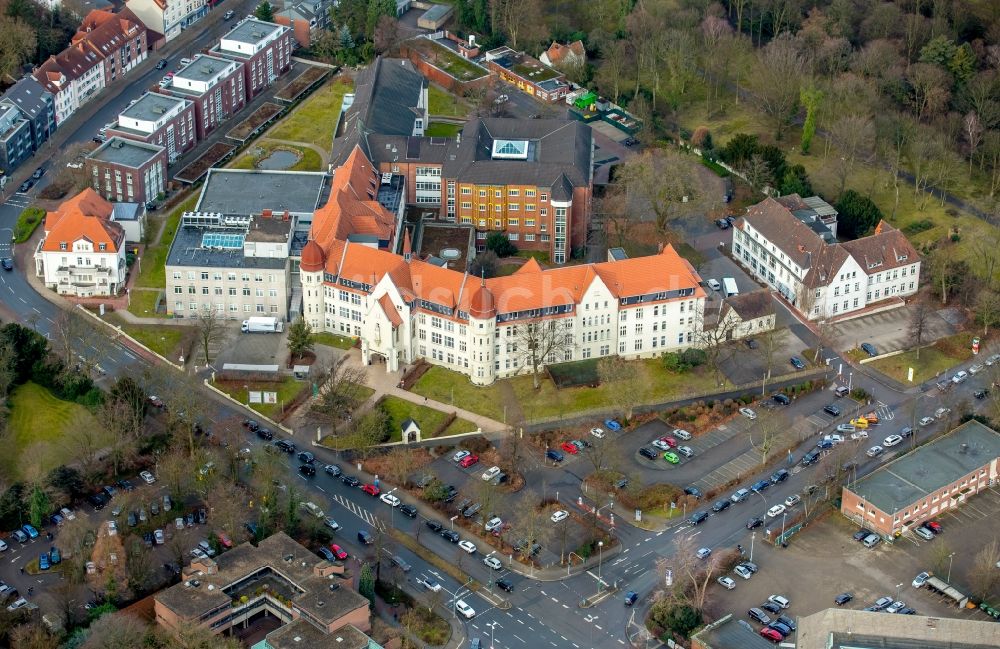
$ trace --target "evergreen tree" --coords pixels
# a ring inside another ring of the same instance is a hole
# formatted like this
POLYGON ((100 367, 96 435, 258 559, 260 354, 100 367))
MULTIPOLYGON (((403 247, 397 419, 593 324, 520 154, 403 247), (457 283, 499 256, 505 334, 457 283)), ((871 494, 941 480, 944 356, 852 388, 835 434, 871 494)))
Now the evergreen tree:
POLYGON ((313 349, 313 332, 312 328, 306 320, 300 316, 289 328, 287 345, 289 352, 293 358, 300 358, 304 353, 313 349))
POLYGON ((345 52, 353 51, 356 45, 355 40, 346 24, 341 26, 339 33, 339 40, 341 49, 345 52))
POLYGON ((366 562, 362 566, 359 578, 358 591, 361 595, 367 598, 370 602, 370 606, 374 609, 375 599, 375 576, 370 564, 366 562))
POLYGON ((35 527, 41 529, 44 519, 51 510, 51 502, 46 492, 40 486, 36 485, 32 492, 29 505, 29 516, 31 524, 35 527))
POLYGON ((274 17, 273 8, 267 0, 263 0, 257 7, 254 13, 255 16, 258 20, 266 22, 274 22, 274 17))

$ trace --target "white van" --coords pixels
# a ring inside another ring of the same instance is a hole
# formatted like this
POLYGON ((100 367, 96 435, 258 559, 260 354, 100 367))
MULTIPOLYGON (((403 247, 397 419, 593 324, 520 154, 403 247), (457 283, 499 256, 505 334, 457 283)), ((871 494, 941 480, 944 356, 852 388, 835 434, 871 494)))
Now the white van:
POLYGON ((722 280, 723 289, 723 293, 725 297, 735 296, 739 294, 734 278, 728 277, 724 277, 722 280))

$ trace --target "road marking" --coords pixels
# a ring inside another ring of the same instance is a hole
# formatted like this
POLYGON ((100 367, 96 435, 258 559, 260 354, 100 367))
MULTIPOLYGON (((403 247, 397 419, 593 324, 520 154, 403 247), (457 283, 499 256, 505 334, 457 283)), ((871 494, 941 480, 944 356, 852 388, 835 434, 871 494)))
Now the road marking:
POLYGON ((516 638, 516 639, 525 644, 527 643, 521 638, 515 634, 512 634, 512 637, 516 638))
POLYGON ((565 609, 569 609, 569 606, 565 604, 562 604, 562 607, 565 609))
POLYGON ((549 598, 555 603, 559 603, 559 601, 554 597, 549 598))
POLYGON ((595 628, 599 630, 603 630, 602 627, 596 624, 594 624, 595 628))

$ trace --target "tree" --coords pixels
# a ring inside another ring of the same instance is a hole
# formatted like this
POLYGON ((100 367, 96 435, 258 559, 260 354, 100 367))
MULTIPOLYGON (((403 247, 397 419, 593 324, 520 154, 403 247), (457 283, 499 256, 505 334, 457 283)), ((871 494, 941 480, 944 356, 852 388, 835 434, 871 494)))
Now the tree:
POLYGON ((975 556, 973 566, 968 575, 968 581, 972 586, 974 595, 981 599, 986 599, 995 594, 995 590, 1000 584, 1000 569, 998 565, 1000 561, 1000 543, 995 536, 991 541, 983 546, 975 556))
POLYGON ((503 232, 491 232, 487 237, 485 246, 487 251, 492 251, 497 257, 501 258, 516 255, 518 251, 517 247, 511 243, 507 235, 503 232))
POLYGON ((781 139, 784 130, 792 118, 797 107, 800 94, 800 80, 807 68, 808 61, 791 35, 782 33, 760 50, 754 72, 752 86, 755 98, 761 109, 769 116, 773 123, 777 139, 781 139))
POLYGON ((37 528, 42 528, 43 522, 51 511, 52 507, 51 502, 47 493, 44 488, 36 484, 32 491, 29 504, 29 516, 31 524, 37 528))
POLYGON ((60 645, 59 638, 53 635, 39 623, 32 623, 16 627, 12 630, 10 635, 11 649, 57 649, 60 645))
POLYGON ((519 500, 514 521, 512 526, 518 539, 525 541, 518 552, 524 560, 530 557, 533 543, 544 545, 552 528, 544 511, 540 510, 537 505, 536 494, 526 492, 519 500))
POLYGON ((933 118, 946 108, 950 99, 951 80, 947 72, 935 64, 917 63, 910 67, 907 77, 912 90, 911 101, 918 121, 933 118))
POLYGON ((636 363, 627 361, 620 356, 615 355, 603 358, 598 362, 597 371, 601 384, 606 386, 610 398, 626 421, 631 420, 634 408, 639 399, 639 393, 636 387, 640 381, 639 369, 636 363))
POLYGON ((221 340, 225 334, 225 324, 224 320, 217 311, 211 310, 203 310, 198 316, 197 322, 199 341, 201 345, 203 353, 204 363, 207 366, 210 362, 210 348, 221 340))
POLYGON ((788 435, 790 428, 790 423, 782 411, 774 410, 760 411, 755 425, 749 428, 747 432, 751 447, 760 454, 762 466, 767 464, 769 454, 788 440, 788 435))
POLYGON ((153 557, 152 553, 148 552, 142 540, 138 536, 132 535, 127 546, 126 567, 129 588, 136 594, 142 593, 147 589, 154 574, 153 557))
POLYGON ((874 125, 872 119, 866 116, 854 115, 847 115, 834 122, 830 129, 830 136, 837 145, 840 155, 835 161, 838 176, 840 183, 838 195, 843 194, 847 180, 858 159, 868 159, 868 153, 874 141, 874 125))
POLYGON ((189 457, 194 459, 196 448, 196 436, 202 425, 208 419, 208 404, 203 393, 203 386, 195 375, 176 373, 170 373, 163 376, 167 380, 163 385, 163 398, 169 406, 166 412, 168 426, 171 430, 183 435, 188 447, 189 457))
POLYGON ((264 22, 274 22, 274 14, 272 5, 266 0, 264 0, 255 8, 254 14, 257 19, 264 22))
POLYGON ((140 649, 144 647, 154 646, 154 639, 157 627, 150 626, 135 616, 127 613, 101 616, 90 625, 86 641, 81 645, 79 649, 140 649))
POLYGON ((518 49, 519 40, 538 41, 544 34, 543 22, 539 4, 531 0, 489 0, 492 18, 491 22, 495 28, 505 34, 512 48, 518 49))
POLYGON ((491 250, 476 254, 475 258, 471 260, 468 265, 468 271, 471 276, 482 278, 491 278, 496 276, 499 268, 499 259, 496 253, 491 250))
POLYGON ((561 319, 520 324, 512 327, 512 343, 511 353, 514 357, 514 362, 519 372, 523 370, 532 372, 533 386, 536 391, 541 388, 540 375, 545 364, 559 362, 565 360, 568 352, 572 352, 574 347, 571 320, 561 319))
POLYGON ((771 185, 774 181, 773 175, 767 163, 761 154, 754 152, 738 169, 743 175, 751 187, 757 190, 763 190, 766 186, 771 185))
POLYGON ((375 576, 371 564, 366 561, 361 568, 358 587, 358 592, 369 600, 371 609, 375 607, 375 576))
POLYGON ((919 300, 911 306, 910 312, 909 331, 910 338, 916 348, 916 359, 919 360, 923 338, 930 324, 930 319, 933 314, 931 307, 924 300, 919 300))
POLYGON ((788 167, 783 178, 780 181, 779 190, 782 195, 797 194, 802 197, 808 197, 814 195, 813 189, 804 166, 800 164, 796 164, 788 167))
POLYGON ((388 441, 392 435, 392 418, 384 406, 380 404, 364 414, 355 424, 352 430, 347 434, 335 440, 337 450, 353 450, 363 458, 367 458, 377 446, 388 441))
POLYGON ((414 454, 410 449, 403 447, 397 447, 390 451, 386 459, 386 473, 385 478, 392 483, 405 489, 409 484, 409 477, 415 466, 415 459, 414 454))
POLYGON ((0 42, 0 77, 18 78, 22 64, 29 61, 37 46, 36 36, 32 27, 19 18, 11 16, 6 11, 0 14, 0 33, 4 34, 0 42))
POLYGON ((189 491, 193 481, 195 469, 192 465, 191 458, 181 446, 174 446, 158 460, 158 477, 167 487, 170 494, 175 500, 182 501, 189 491))
POLYGON ((849 189, 842 194, 836 203, 836 208, 838 212, 838 235, 849 238, 859 238, 875 227, 883 217, 877 205, 869 198, 849 189))
POLYGON ((65 502, 69 502, 82 496, 85 492, 85 486, 83 478, 80 472, 76 467, 72 467, 65 465, 60 465, 50 471, 46 479, 46 484, 57 494, 60 503, 65 502))
POLYGON ((975 313, 977 322, 983 325, 983 338, 988 337, 990 327, 994 327, 1000 325, 1000 293, 986 289, 980 291, 976 299, 975 313))
POLYGON ((313 350, 314 338, 312 327, 301 315, 297 320, 290 325, 288 332, 288 349, 293 360, 301 358, 306 352, 313 350))
POLYGON ((340 47, 342 51, 347 52, 353 51, 356 45, 353 35, 346 24, 341 26, 338 36, 340 47))
POLYGON ((712 366, 716 383, 719 387, 723 384, 722 361, 729 357, 724 353, 729 346, 735 324, 735 320, 731 318, 725 318, 714 326, 706 326, 703 312, 698 317, 696 336, 697 347, 704 352, 706 361, 712 366))
POLYGON ((373 36, 373 40, 376 51, 380 53, 385 52, 393 48, 399 40, 399 24, 396 16, 382 15, 378 20, 373 36))
POLYGON ((800 103, 806 108, 806 114, 804 122, 800 145, 801 153, 806 154, 810 153, 811 144, 815 134, 816 126, 817 113, 823 98, 823 92, 814 86, 803 86, 800 92, 800 103))
POLYGON ((675 151, 667 149, 654 148, 632 157, 618 167, 616 174, 617 181, 628 194, 630 198, 641 203, 641 209, 649 209, 654 215, 657 228, 661 233, 666 233, 673 222, 682 216, 677 207, 686 199, 697 197, 699 186, 690 159, 675 151))
POLYGON ((348 418, 353 410, 360 406, 366 397, 365 384, 367 380, 367 371, 362 367, 340 362, 332 367, 328 373, 321 377, 317 396, 310 405, 310 412, 316 420, 331 427, 331 433, 336 436, 339 424, 348 418))

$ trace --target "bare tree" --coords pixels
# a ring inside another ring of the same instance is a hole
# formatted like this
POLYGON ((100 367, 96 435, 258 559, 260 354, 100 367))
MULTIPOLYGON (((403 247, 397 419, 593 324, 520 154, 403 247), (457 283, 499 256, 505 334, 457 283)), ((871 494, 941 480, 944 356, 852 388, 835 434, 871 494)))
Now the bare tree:
POLYGON ((147 646, 152 646, 155 635, 155 627, 151 627, 137 617, 127 613, 116 615, 103 615, 90 625, 86 641, 81 645, 81 649, 140 649, 147 646))
POLYGON ((518 552, 523 559, 527 559, 531 554, 532 545, 536 543, 544 545, 547 540, 552 528, 544 512, 538 508, 535 494, 526 491, 519 500, 513 525, 514 533, 518 540, 525 541, 518 552))
POLYGON ((808 60, 790 34, 781 34, 768 43, 759 53, 752 79, 752 88, 756 99, 761 108, 771 119, 775 128, 776 137, 780 139, 785 128, 793 116, 798 104, 800 82, 809 65, 808 60))
POLYGON ((197 322, 199 341, 202 348, 204 363, 207 366, 210 362, 210 349, 224 338, 226 332, 225 321, 219 312, 209 309, 199 313, 197 322))
POLYGON ((673 150, 657 148, 648 150, 637 156, 632 157, 618 167, 617 178, 630 197, 630 201, 635 200, 642 209, 647 209, 653 213, 658 231, 666 233, 673 222, 682 216, 679 206, 698 195, 698 182, 690 159, 673 150))
POLYGON ((696 316, 698 319, 697 346, 704 351, 707 361, 713 369, 716 383, 720 387, 723 383, 722 362, 728 358, 727 352, 730 348, 730 343, 735 325, 735 320, 731 318, 724 318, 713 326, 706 326, 704 312, 696 316))
POLYGON ((747 432, 750 444, 761 456, 761 466, 765 465, 771 451, 777 448, 788 439, 788 434, 790 423, 782 411, 776 410, 768 410, 759 412, 757 419, 747 432))
POLYGON ((835 164, 840 184, 838 195, 843 193, 846 187, 847 180, 859 159, 866 161, 870 159, 870 155, 875 139, 874 123, 870 117, 858 115, 846 115, 832 124, 830 128, 831 137, 837 145, 840 155, 835 164))
POLYGON ((515 364, 519 372, 523 370, 531 372, 534 389, 538 390, 541 386, 540 376, 545 364, 566 361, 566 354, 574 349, 572 321, 568 319, 559 320, 548 320, 514 325, 511 340, 511 352, 515 359, 515 364))
POLYGON ((978 295, 976 299, 975 313, 979 323, 983 325, 983 337, 986 338, 989 334, 990 326, 994 327, 1000 325, 1000 293, 990 290, 982 290, 978 295))
POLYGON ((514 431, 508 435, 504 437, 500 443, 499 450, 500 460, 501 466, 508 474, 513 475, 519 468, 526 451, 525 444, 523 437, 523 431, 516 426, 514 431))
POLYGON ((152 562, 153 554, 147 551, 143 542, 138 536, 132 535, 126 548, 127 552, 126 561, 126 570, 129 588, 138 595, 147 589, 154 574, 154 567, 152 562))
POLYGON ((409 478, 415 466, 415 459, 413 453, 410 449, 402 447, 397 447, 390 451, 386 458, 387 462, 386 477, 390 482, 404 488, 409 485, 409 478))
POLYGON ((929 305, 924 300, 920 300, 912 304, 910 311, 909 332, 912 341, 916 348, 916 357, 919 361, 921 346, 933 312, 929 305))
POLYGON ((983 546, 975 556, 972 568, 967 577, 973 588, 973 593, 981 599, 986 599, 995 594, 995 591, 1000 584, 1000 543, 995 536, 991 541, 983 546))
POLYGON ((313 401, 309 411, 317 421, 330 426, 333 435, 337 434, 338 426, 349 417, 352 411, 362 404, 367 395, 365 387, 367 380, 367 371, 362 367, 350 365, 344 361, 333 366, 321 379, 317 397, 313 401))
POLYGON ((760 154, 755 153, 744 161, 744 163, 740 166, 740 170, 750 185, 755 189, 761 191, 766 187, 774 183, 774 179, 770 167, 760 154))
POLYGON ((174 446, 159 459, 157 469, 159 478, 167 487, 169 492, 174 499, 182 499, 190 490, 193 483, 196 467, 192 465, 191 457, 180 446, 174 446))
POLYGON ((334 440, 335 445, 338 450, 353 450, 363 459, 369 457, 374 451, 378 445, 387 441, 386 437, 390 434, 391 419, 385 408, 377 407, 370 410, 356 422, 348 433, 339 437, 334 440))
POLYGON ((713 577, 719 571, 719 555, 711 556, 706 560, 699 559, 696 554, 696 544, 693 536, 684 535, 675 537, 674 555, 669 559, 662 559, 657 564, 658 571, 664 572, 668 567, 672 569, 678 581, 674 593, 687 600, 695 609, 703 610, 707 599, 708 589, 713 577))
POLYGON ((601 384, 605 386, 612 401, 626 421, 631 420, 634 407, 638 403, 640 394, 636 387, 640 382, 639 365, 635 362, 627 361, 619 355, 604 357, 598 362, 597 371, 601 384))
POLYGON ((204 392, 204 386, 199 381, 196 376, 177 372, 171 372, 164 375, 166 381, 163 387, 163 397, 168 406, 166 412, 168 424, 171 429, 183 435, 187 443, 189 456, 193 458, 196 450, 196 436, 203 425, 207 421, 208 407, 204 392))
POLYGON ((582 453, 591 463, 595 472, 600 472, 606 470, 615 458, 618 447, 616 443, 608 437, 590 439, 590 446, 584 449, 582 453))

